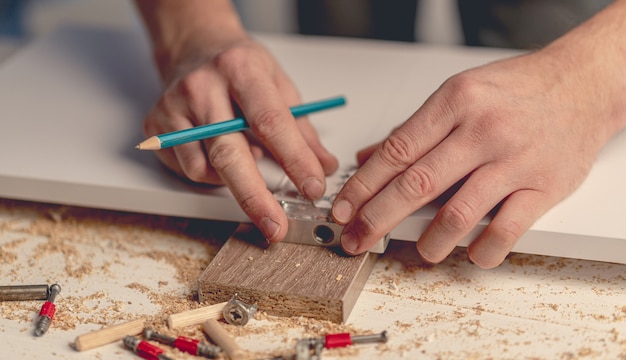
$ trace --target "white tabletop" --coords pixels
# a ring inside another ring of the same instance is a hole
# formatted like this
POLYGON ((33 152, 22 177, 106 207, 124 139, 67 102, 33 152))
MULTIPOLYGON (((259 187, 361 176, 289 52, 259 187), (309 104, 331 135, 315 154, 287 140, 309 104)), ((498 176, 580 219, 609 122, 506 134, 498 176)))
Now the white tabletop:
MULTIPOLYGON (((152 153, 136 151, 133 147, 142 140, 141 123, 144 115, 158 97, 160 87, 153 68, 146 42, 135 30, 76 26, 63 29, 31 45, 2 64, 0 70, 0 133, 7 134, 0 145, 0 197, 168 215, 234 221, 248 221, 227 190, 190 185, 165 172, 152 153)), ((258 35, 259 40, 270 48, 299 87, 305 102, 341 95, 347 96, 347 107, 311 115, 311 119, 326 146, 339 157, 343 169, 353 165, 356 151, 383 138, 394 127, 403 121, 448 77, 464 69, 515 54, 512 50, 429 46, 371 41, 272 35, 258 35)), ((626 132, 622 132, 602 151, 589 176, 577 191, 538 220, 513 249, 518 252, 626 263, 626 227, 622 219, 626 198, 626 167, 626 132)), ((415 241, 436 213, 437 206, 426 206, 407 218, 390 233, 393 239, 415 241)), ((275 163, 265 159, 259 163, 269 188, 276 188, 284 174, 275 163)), ((489 220, 485 219, 462 243, 466 245, 489 220)), ((329 179, 329 192, 336 192, 335 180, 329 179)))

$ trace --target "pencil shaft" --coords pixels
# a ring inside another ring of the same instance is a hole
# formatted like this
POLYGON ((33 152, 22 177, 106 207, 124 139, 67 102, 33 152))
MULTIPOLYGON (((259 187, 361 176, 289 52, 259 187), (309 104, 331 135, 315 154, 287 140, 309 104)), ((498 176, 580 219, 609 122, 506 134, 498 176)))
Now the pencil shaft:
MULTIPOLYGON (((163 134, 156 136, 160 141, 160 149, 166 148, 194 141, 206 139, 235 132, 242 131, 250 127, 244 118, 236 118, 227 121, 199 126, 191 128, 163 134)), ((289 108, 294 117, 300 117, 315 112, 324 110, 343 105, 345 104, 345 97, 337 97, 296 106, 289 108)))
POLYGON ((194 141, 206 139, 235 132, 242 131, 248 128, 247 122, 242 117, 222 122, 209 124, 159 135, 157 136, 161 142, 161 149, 183 144, 194 141))

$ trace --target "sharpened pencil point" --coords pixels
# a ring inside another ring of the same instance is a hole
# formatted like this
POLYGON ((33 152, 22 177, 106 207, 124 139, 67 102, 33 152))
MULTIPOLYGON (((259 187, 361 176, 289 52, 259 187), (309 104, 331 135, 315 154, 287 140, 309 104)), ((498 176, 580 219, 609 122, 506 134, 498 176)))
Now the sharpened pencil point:
POLYGON ((135 146, 135 149, 142 150, 157 150, 161 149, 161 143, 160 139, 156 136, 152 136, 135 146))

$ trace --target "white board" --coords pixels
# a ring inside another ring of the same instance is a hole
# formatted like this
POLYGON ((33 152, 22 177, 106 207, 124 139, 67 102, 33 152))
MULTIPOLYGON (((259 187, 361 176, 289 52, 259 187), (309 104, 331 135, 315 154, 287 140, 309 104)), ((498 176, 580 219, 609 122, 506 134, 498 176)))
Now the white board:
MULTIPOLYGON (((145 40, 141 35, 127 31, 85 27, 65 28, 30 45, 3 63, 0 69, 0 197, 120 210, 232 221, 248 221, 226 188, 194 185, 178 179, 163 169, 152 153, 136 151, 133 147, 144 138, 141 133, 143 117, 158 96, 160 89, 145 40)), ((381 139, 395 126, 403 121, 449 76, 458 71, 517 53, 512 51, 456 47, 442 48, 374 41, 267 35, 258 35, 259 39, 275 54, 299 88, 305 102, 341 95, 347 96, 347 107, 310 115, 325 145, 337 155, 343 167, 353 166, 356 150, 381 139)), ((623 220, 626 200, 626 134, 622 133, 605 148, 584 184, 571 196, 543 216, 515 247, 514 251, 615 262, 626 263, 626 225, 623 220)), ((436 207, 429 206, 412 215, 391 232, 392 239, 415 241, 435 214, 436 207)), ((274 164, 264 160, 260 165, 269 188, 277 186, 285 174, 274 164)))

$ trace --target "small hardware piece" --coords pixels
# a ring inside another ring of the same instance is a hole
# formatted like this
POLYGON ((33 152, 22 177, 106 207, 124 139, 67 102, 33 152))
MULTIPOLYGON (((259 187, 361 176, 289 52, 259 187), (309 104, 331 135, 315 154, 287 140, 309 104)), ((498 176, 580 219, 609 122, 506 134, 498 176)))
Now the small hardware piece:
MULTIPOLYGON (((272 192, 275 198, 283 209, 288 219, 288 229, 284 239, 285 242, 328 247, 339 247, 341 234, 344 226, 332 221, 331 208, 338 192, 358 168, 351 166, 339 170, 331 177, 327 178, 328 187, 324 196, 314 201, 309 200, 302 196, 291 180, 285 175, 272 192)), ((372 253, 384 254, 390 239, 389 234, 387 234, 368 250, 372 253)))
POLYGON ((144 359, 151 360, 173 360, 164 354, 164 350, 150 343, 139 338, 134 336, 128 335, 123 338, 123 344, 129 349, 139 356, 144 359))
POLYGON ((354 344, 358 344, 379 342, 384 343, 388 341, 387 331, 384 331, 378 334, 352 336, 348 333, 331 334, 316 338, 310 338, 299 340, 296 345, 296 360, 321 360, 321 351, 325 348, 329 349, 348 346, 354 344))
POLYGON ((54 303, 56 297, 61 290, 61 287, 57 284, 50 285, 49 294, 47 301, 43 304, 38 316, 35 327, 34 335, 39 337, 43 335, 47 332, 49 328, 53 318, 56 311, 56 306, 54 303))
POLYGON ((226 321, 232 325, 242 326, 248 323, 249 319, 251 319, 257 310, 258 306, 256 303, 252 305, 247 304, 239 300, 236 293, 226 304, 223 309, 223 316, 226 321))
POLYGON ((158 333, 150 328, 146 328, 143 333, 146 340, 153 340, 176 348, 182 351, 193 355, 202 356, 209 358, 216 358, 222 349, 218 347, 199 340, 189 338, 182 336, 176 338, 158 333))
MULTIPOLYGON (((279 200, 279 204, 286 213, 288 220, 288 230, 284 240, 282 240, 287 242, 328 247, 340 247, 340 237, 344 227, 332 220, 330 208, 323 208, 316 206, 314 202, 306 201, 279 200)), ((368 251, 375 253, 384 253, 390 240, 389 233, 382 238, 368 251)))
POLYGON ((20 285, 4 286, 0 286, 0 301, 18 301, 41 300, 47 300, 49 296, 49 287, 46 283, 41 285, 20 285))

